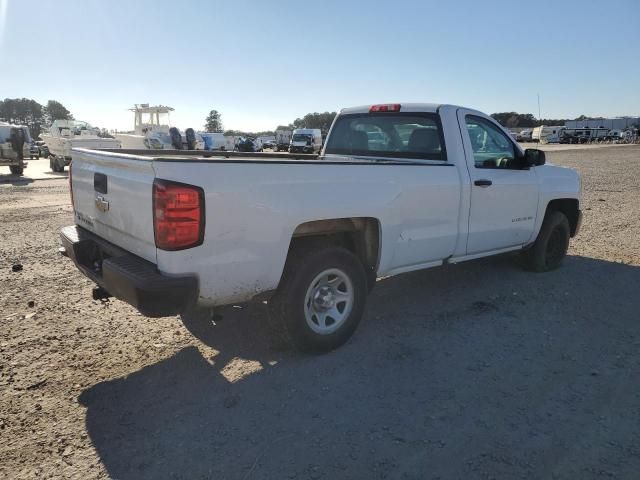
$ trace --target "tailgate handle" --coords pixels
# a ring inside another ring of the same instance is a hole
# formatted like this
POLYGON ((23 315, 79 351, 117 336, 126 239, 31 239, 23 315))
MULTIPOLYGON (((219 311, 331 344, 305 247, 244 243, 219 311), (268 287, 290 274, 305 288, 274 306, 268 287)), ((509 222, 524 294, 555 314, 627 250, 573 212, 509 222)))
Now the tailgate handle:
POLYGON ((107 177, 105 174, 99 173, 94 173, 94 190, 99 193, 105 194, 109 193, 106 191, 108 190, 107 177))

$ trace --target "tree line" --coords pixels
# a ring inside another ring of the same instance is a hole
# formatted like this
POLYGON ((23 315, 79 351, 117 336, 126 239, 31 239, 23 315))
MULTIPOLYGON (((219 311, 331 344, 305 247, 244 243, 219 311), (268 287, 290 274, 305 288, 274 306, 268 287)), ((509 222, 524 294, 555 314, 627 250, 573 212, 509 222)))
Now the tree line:
POLYGON ((72 120, 73 116, 67 108, 59 102, 55 100, 50 100, 44 106, 32 99, 22 98, 17 98, 13 99, 5 98, 5 100, 0 100, 0 121, 18 125, 25 125, 29 127, 32 137, 37 138, 45 127, 49 127, 54 120, 72 120))
POLYGON ((275 130, 256 132, 249 132, 238 130, 224 130, 220 112, 216 110, 211 110, 205 120, 204 128, 206 132, 223 133, 224 135, 245 136, 270 136, 274 135, 276 130, 285 129, 290 130, 302 128, 316 129, 320 129, 323 134, 327 134, 336 115, 336 112, 310 113, 301 118, 297 118, 288 125, 278 125, 275 130))
MULTIPOLYGON (((601 119, 604 117, 589 117, 582 115, 575 119, 554 119, 550 118, 542 119, 536 119, 533 114, 522 114, 515 112, 501 112, 490 115, 502 125, 507 128, 531 128, 543 125, 564 125, 567 120, 586 120, 601 119)), ((326 135, 337 113, 335 112, 327 112, 321 113, 315 112, 307 114, 301 118, 297 118, 288 125, 279 125, 276 130, 283 129, 287 129, 291 130, 301 128, 319 129, 326 135)), ((221 118, 221 114, 216 110, 211 110, 206 119, 205 130, 208 132, 219 132, 225 135, 248 136, 265 136, 274 135, 276 131, 250 132, 238 130, 224 130, 221 118)))
POLYGON ((555 126, 564 125, 566 121, 575 120, 579 121, 590 120, 599 120, 604 118, 602 117, 590 117, 582 115, 574 119, 536 119, 533 114, 522 114, 515 112, 503 112, 499 113, 494 113, 490 116, 503 126, 507 128, 531 128, 543 125, 557 125, 555 126))

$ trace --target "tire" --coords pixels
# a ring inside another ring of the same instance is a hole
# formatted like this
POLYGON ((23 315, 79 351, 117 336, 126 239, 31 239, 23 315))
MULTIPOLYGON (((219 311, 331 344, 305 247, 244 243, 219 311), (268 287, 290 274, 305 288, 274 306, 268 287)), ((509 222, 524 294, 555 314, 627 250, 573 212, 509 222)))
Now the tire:
POLYGON ((544 272, 556 269, 561 265, 566 255, 569 243, 570 233, 569 221, 564 213, 557 211, 553 211, 546 214, 545 218, 537 238, 533 245, 522 253, 525 269, 536 272, 544 272))
POLYGON ((358 258, 346 249, 339 247, 297 248, 290 253, 278 290, 269 303, 271 314, 282 321, 289 339, 298 350, 309 353, 320 353, 330 351, 344 344, 351 336, 361 320, 364 310, 368 288, 365 270, 358 258))
POLYGON ((23 175, 24 167, 15 165, 11 165, 13 166, 10 166, 10 172, 15 175, 19 175, 19 176, 23 175))
POLYGON ((50 165, 53 172, 59 173, 64 171, 64 165, 60 166, 59 159, 56 157, 52 157, 50 160, 50 165))

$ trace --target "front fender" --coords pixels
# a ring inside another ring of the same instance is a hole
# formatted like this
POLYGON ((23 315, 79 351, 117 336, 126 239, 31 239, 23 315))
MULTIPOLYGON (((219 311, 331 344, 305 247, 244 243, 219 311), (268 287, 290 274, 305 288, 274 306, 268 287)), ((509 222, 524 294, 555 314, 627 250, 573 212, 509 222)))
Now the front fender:
POLYGON ((538 213, 532 235, 528 243, 534 242, 537 237, 543 222, 549 203, 554 200, 563 199, 577 199, 580 206, 582 186, 579 174, 573 169, 565 167, 561 167, 550 164, 535 167, 539 185, 539 196, 538 213))

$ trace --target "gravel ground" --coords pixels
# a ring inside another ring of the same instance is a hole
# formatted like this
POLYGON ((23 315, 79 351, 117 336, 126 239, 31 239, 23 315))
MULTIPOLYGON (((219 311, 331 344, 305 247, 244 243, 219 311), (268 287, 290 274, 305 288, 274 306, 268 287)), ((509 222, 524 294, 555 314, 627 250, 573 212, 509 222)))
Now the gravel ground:
POLYGON ((297 354, 272 341, 263 305, 234 309, 216 325, 194 318, 146 319, 121 301, 95 302, 90 299, 91 284, 58 254, 57 229, 72 222, 66 182, 53 180, 0 186, 0 478, 234 479, 437 478, 638 478, 640 467, 640 313, 640 147, 611 147, 548 152, 550 161, 579 169, 584 181, 584 225, 562 269, 544 275, 523 272, 511 255, 403 275, 380 281, 371 296, 362 325, 350 343, 332 353, 317 357, 297 354), (14 263, 23 265, 22 271, 12 272, 14 263))

